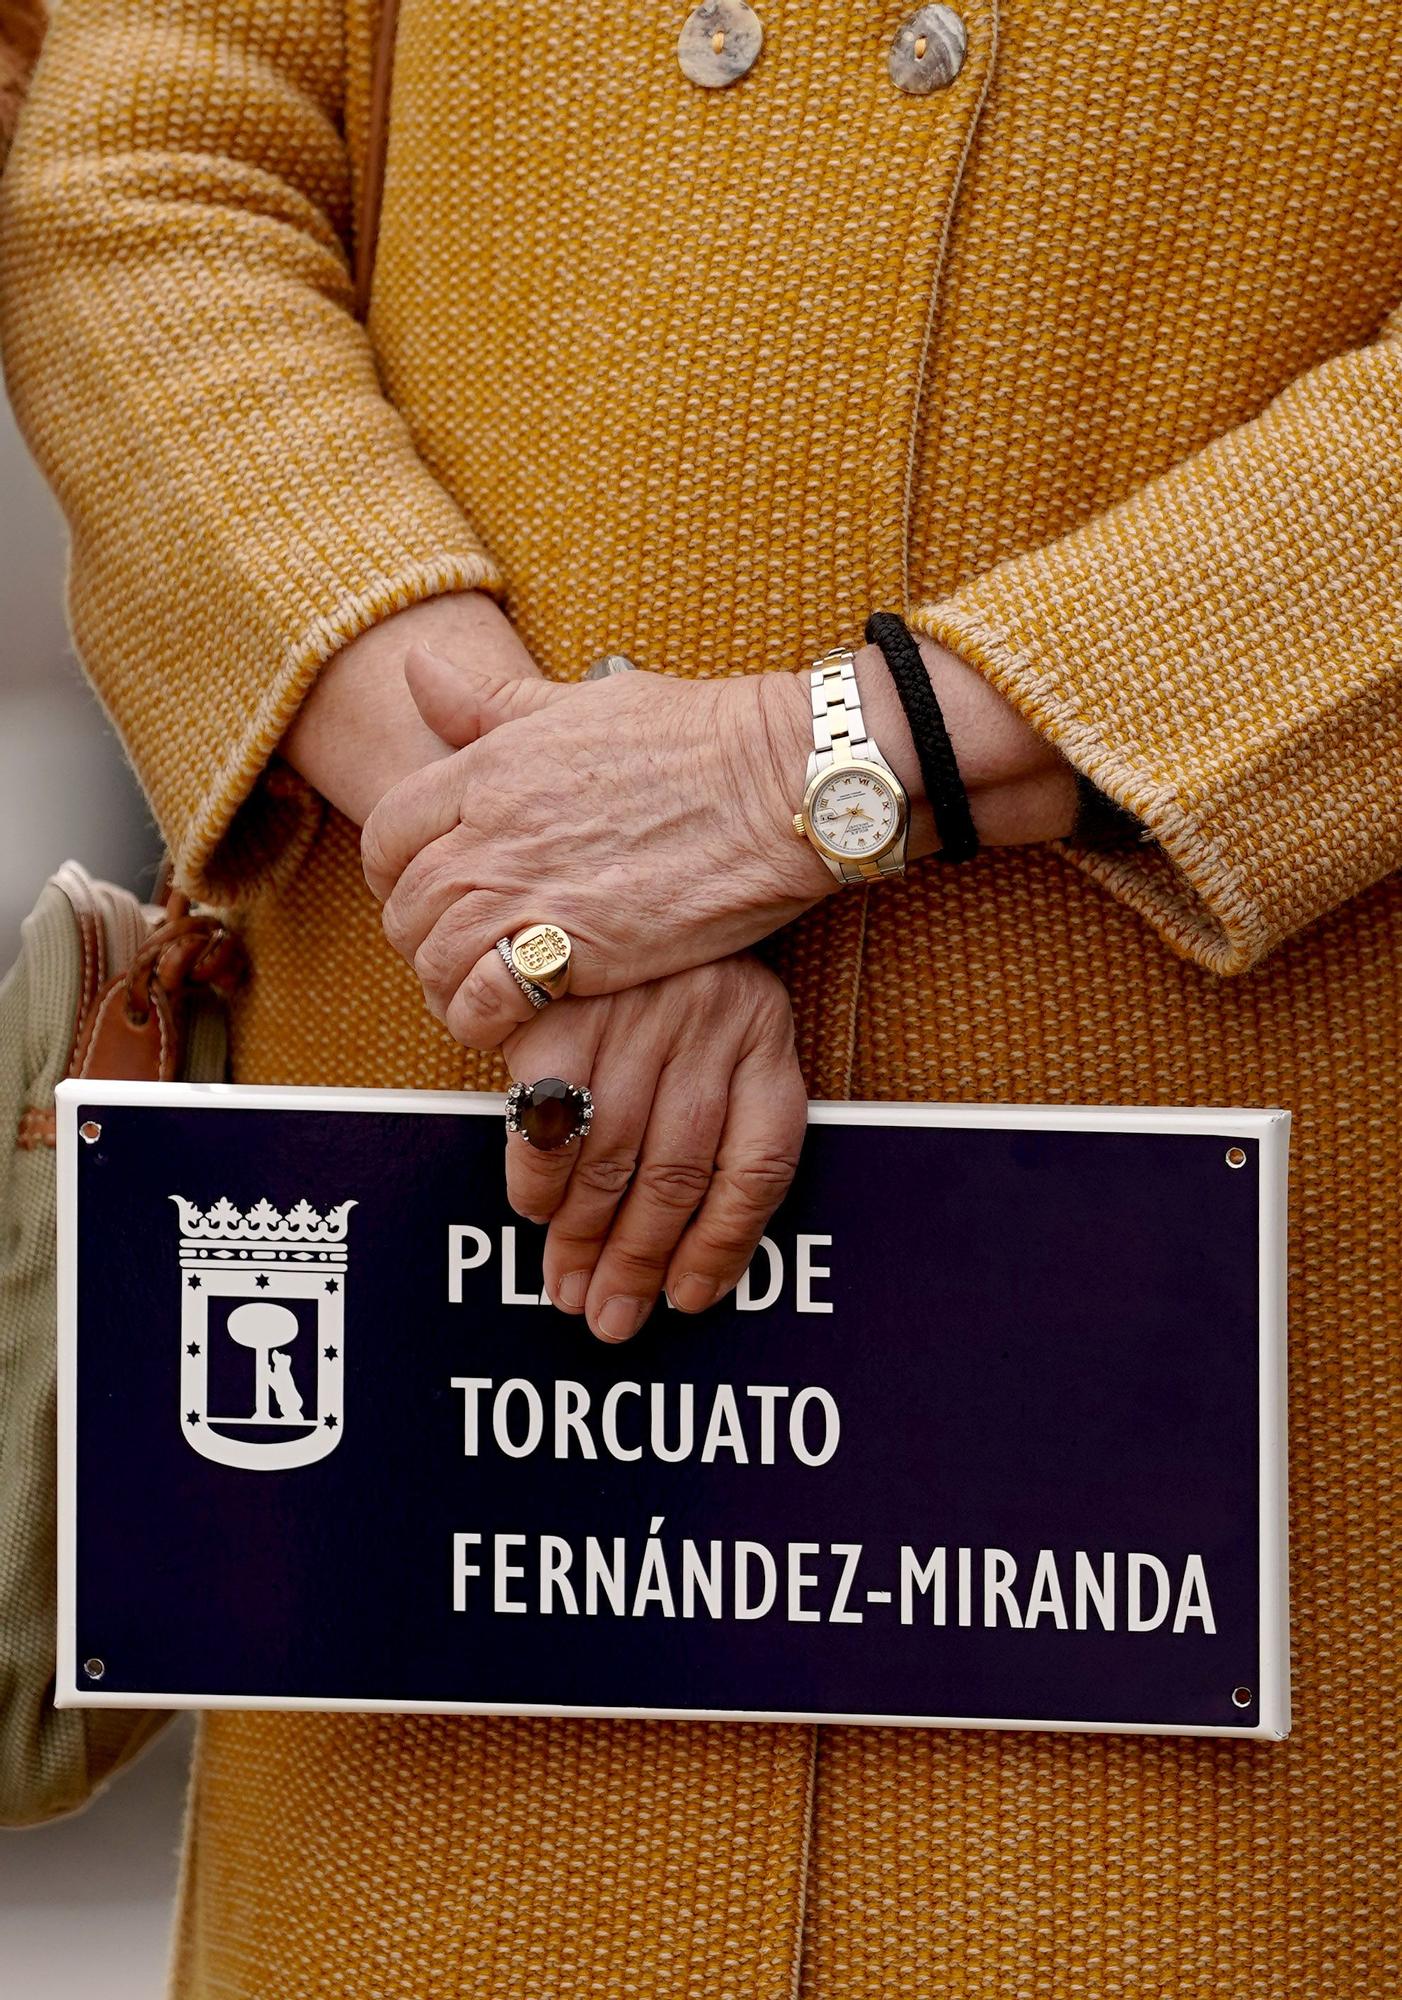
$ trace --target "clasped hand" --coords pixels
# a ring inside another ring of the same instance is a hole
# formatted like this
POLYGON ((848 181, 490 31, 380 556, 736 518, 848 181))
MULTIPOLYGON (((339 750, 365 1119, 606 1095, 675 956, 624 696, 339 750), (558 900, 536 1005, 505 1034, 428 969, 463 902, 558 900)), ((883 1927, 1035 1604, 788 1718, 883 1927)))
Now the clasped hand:
MULTIPOLYGON (((514 1077, 530 1082, 551 1074, 590 1086, 596 1109, 588 1137, 560 1152, 536 1152, 518 1137, 507 1143, 507 1191, 517 1211, 548 1226, 543 1275, 549 1298, 609 1340, 629 1338, 663 1291, 680 1310, 699 1312, 736 1284, 795 1171, 807 1116, 786 991, 744 948, 797 916, 837 885, 791 821, 813 737, 805 678, 778 672, 698 682, 639 672, 571 686, 542 681, 491 606, 470 610, 513 647, 501 668, 454 660, 412 644, 402 669, 423 724, 453 753, 432 755, 381 797, 363 827, 363 861, 390 940, 417 971, 429 1007, 465 1045, 502 1048, 514 1077), (563 926, 573 943, 571 993, 535 1013, 496 950, 497 941, 539 920, 563 926)), ((940 694, 988 840, 1037 839, 1066 830, 1075 792, 1069 769, 981 677, 950 654, 939 654, 940 694)), ((899 707, 881 671, 863 689, 868 721, 913 794, 912 856, 935 845, 899 707)), ((463 613, 449 601, 400 614, 407 621, 463 613)))
POLYGON ((529 923, 561 924, 572 940, 571 990, 576 996, 617 992, 732 955, 792 919, 832 887, 832 878, 790 825, 811 731, 806 690, 796 676, 776 673, 697 682, 640 672, 574 685, 465 670, 416 647, 405 670, 423 718, 445 741, 465 747, 405 779, 378 805, 364 828, 362 852, 368 885, 382 902, 385 934, 418 973, 429 1007, 467 1046, 497 1047, 532 1011, 494 947, 529 923))
POLYGON ((514 1076, 531 1082, 547 1074, 590 1084, 596 1111, 588 1138, 560 1152, 536 1152, 519 1138, 507 1141, 507 1192, 518 1212, 548 1226, 542 1266, 549 1298, 610 1341, 636 1332, 663 1290, 680 1311, 699 1312, 736 1285, 794 1174, 807 1118, 788 998, 778 978, 739 949, 798 913, 822 892, 827 876, 805 845, 785 836, 787 792, 803 762, 808 707, 802 686, 784 675, 695 684, 643 673, 572 687, 459 666, 415 646, 404 670, 424 721, 456 754, 425 765, 386 795, 364 826, 363 857, 390 939, 418 971, 428 1005, 465 1044, 502 1047, 514 1076), (526 923, 547 918, 568 930, 574 949, 571 994, 535 1014, 494 947, 526 923))

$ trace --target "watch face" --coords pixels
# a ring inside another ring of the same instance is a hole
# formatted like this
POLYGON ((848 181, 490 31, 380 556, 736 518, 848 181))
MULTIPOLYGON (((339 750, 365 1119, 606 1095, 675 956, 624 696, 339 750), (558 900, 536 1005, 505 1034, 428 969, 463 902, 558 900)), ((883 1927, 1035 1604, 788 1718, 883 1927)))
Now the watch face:
POLYGON ((824 778, 812 794, 808 810, 809 822, 821 842, 841 859, 857 861, 883 853, 897 835, 901 822, 897 797, 891 786, 877 773, 861 767, 838 768, 824 778))

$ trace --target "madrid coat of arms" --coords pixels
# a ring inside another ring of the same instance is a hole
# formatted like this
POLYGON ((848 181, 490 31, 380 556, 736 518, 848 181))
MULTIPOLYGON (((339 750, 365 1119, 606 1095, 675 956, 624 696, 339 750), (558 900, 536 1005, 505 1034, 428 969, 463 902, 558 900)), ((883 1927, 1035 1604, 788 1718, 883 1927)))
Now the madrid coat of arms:
POLYGON ((193 1449, 218 1463, 250 1470, 277 1470, 307 1465, 330 1454, 344 1433, 344 1336, 349 1200, 322 1215, 304 1199, 284 1214, 265 1199, 245 1213, 224 1197, 205 1213, 181 1195, 171 1195, 180 1216, 181 1331, 180 1414, 182 1433, 193 1449))

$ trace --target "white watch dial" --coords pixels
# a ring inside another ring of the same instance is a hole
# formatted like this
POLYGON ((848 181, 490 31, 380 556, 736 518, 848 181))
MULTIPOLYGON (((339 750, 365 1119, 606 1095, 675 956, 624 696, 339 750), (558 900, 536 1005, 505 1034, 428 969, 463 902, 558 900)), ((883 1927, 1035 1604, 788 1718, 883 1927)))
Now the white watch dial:
POLYGON ((900 824, 895 791, 876 772, 838 768, 823 780, 812 796, 808 813, 812 829, 827 847, 844 859, 861 860, 880 853, 890 844, 900 824))

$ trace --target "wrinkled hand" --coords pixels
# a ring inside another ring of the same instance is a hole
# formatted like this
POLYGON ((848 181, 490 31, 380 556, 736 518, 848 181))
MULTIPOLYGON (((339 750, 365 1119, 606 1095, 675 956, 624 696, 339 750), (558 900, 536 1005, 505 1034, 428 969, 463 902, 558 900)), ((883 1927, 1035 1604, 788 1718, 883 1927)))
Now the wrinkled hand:
POLYGON ((577 685, 514 679, 457 665, 419 648, 405 670, 424 720, 445 740, 467 747, 407 778, 382 800, 365 825, 362 850, 367 881, 383 902, 385 933, 418 973, 430 1008, 466 1045, 496 1047, 523 1016, 522 998, 494 949, 498 940, 537 920, 559 923, 573 941, 572 992, 584 995, 614 992, 731 955, 797 916, 834 886, 831 876, 790 824, 811 742, 811 709, 802 679, 782 672, 699 682, 640 672, 577 685))
POLYGON ((612 995, 562 1001, 531 1017, 503 1045, 515 1079, 532 1083, 549 1074, 589 1085, 596 1106, 589 1136, 558 1152, 535 1151, 519 1134, 507 1137, 507 1194, 519 1214, 548 1223, 543 1278, 551 1300, 567 1313, 584 1313, 597 1336, 618 1342, 637 1332, 664 1286, 675 1307, 700 1312, 734 1286, 751 1260, 766 1223, 791 1183, 806 1126, 806 1097, 796 1058, 788 999, 781 982, 751 958, 734 958, 612 995))
MULTIPOLYGON (((777 980, 752 960, 732 961, 653 982, 621 996, 563 1000, 510 1034, 505 1048, 516 1077, 530 1082, 551 1073, 591 1085, 599 1106, 588 1141, 557 1154, 535 1153, 517 1136, 506 1143, 507 1190, 519 1211, 550 1222, 544 1270, 551 1296, 606 1338, 621 1338, 650 1311, 665 1275, 678 1308, 696 1312, 738 1282, 771 1212, 788 1187, 805 1131, 806 1101, 797 1065, 787 996, 777 980)), ((498 608, 476 593, 461 593, 410 607, 351 642, 325 670, 282 745, 284 757, 344 812, 361 820, 392 784, 452 751, 425 723, 408 690, 404 662, 417 643, 459 652, 496 681, 535 677, 534 664, 498 608)))

